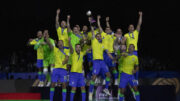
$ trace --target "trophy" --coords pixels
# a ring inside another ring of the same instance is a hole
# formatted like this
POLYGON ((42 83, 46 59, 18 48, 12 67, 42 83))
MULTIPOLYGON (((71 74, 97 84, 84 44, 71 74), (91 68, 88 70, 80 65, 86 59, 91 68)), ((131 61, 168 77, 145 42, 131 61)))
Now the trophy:
POLYGON ((90 24, 91 23, 93 25, 95 25, 96 20, 93 19, 92 13, 89 9, 86 13, 86 15, 90 18, 91 18, 90 24))

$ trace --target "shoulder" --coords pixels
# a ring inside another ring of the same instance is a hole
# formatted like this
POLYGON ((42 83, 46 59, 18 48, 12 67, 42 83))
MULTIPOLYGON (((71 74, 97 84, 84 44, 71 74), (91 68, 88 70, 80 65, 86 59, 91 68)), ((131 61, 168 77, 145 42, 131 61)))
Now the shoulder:
POLYGON ((135 31, 132 33, 137 34, 139 33, 138 30, 133 30, 135 31))
POLYGON ((128 33, 127 32, 124 36, 124 37, 128 37, 128 33))

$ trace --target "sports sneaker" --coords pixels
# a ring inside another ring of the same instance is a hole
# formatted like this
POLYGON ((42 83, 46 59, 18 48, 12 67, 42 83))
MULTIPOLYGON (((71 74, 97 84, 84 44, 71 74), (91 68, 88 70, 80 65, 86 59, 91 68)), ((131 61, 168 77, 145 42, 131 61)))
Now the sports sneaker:
POLYGON ((51 82, 47 82, 46 88, 47 86, 48 88, 51 84, 51 82))
POLYGON ((102 85, 105 85, 106 84, 106 80, 104 78, 102 85))
POLYGON ((114 84, 114 85, 118 85, 118 79, 115 79, 114 84))
POLYGON ((102 91, 105 93, 110 96, 111 96, 111 95, 108 89, 106 88, 102 91))
POLYGON ((89 95, 89 101, 92 101, 93 97, 93 93, 90 92, 89 95))

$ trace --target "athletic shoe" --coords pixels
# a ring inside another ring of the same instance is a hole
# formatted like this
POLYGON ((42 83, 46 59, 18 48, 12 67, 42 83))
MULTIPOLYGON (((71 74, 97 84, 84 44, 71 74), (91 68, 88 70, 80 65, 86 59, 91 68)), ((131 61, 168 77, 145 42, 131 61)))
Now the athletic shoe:
POLYGON ((92 101, 93 97, 93 93, 89 92, 89 101, 92 101))
POLYGON ((114 85, 118 85, 118 79, 115 79, 114 84, 114 85))
POLYGON ((111 95, 108 89, 105 88, 103 91, 105 93, 110 96, 111 96, 111 95))
POLYGON ((50 87, 51 83, 52 82, 47 82, 47 83, 46 87, 50 87))

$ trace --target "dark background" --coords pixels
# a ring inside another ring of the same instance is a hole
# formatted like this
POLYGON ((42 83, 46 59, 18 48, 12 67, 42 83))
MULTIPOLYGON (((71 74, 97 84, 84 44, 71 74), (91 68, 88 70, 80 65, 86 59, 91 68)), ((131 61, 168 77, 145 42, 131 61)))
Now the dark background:
POLYGON ((91 10, 95 17, 99 13, 102 17, 102 26, 105 27, 105 17, 108 16, 110 17, 110 23, 114 31, 118 27, 122 28, 124 33, 128 32, 127 31, 128 24, 133 24, 136 26, 138 18, 138 11, 143 11, 143 21, 139 38, 139 57, 142 58, 150 57, 154 58, 161 63, 165 63, 169 65, 169 69, 179 67, 179 39, 179 29, 180 25, 179 23, 179 18, 178 1, 165 1, 161 2, 153 1, 146 1, 148 0, 140 1, 135 0, 133 1, 118 0, 104 1, 106 0, 100 1, 98 0, 94 1, 90 1, 84 0, 83 2, 73 1, 68 1, 56 0, 52 1, 36 0, 25 0, 21 1, 18 0, 8 1, 1 3, 0 17, 1 31, 0 43, 1 47, 0 58, 4 59, 11 55, 13 51, 21 51, 25 53, 30 49, 26 45, 29 38, 36 37, 36 32, 39 30, 49 29, 50 35, 57 40, 57 36, 55 27, 55 23, 56 9, 61 8, 60 20, 66 20, 67 13, 71 15, 71 26, 77 24, 81 25, 88 24, 86 13, 87 10, 91 10))

